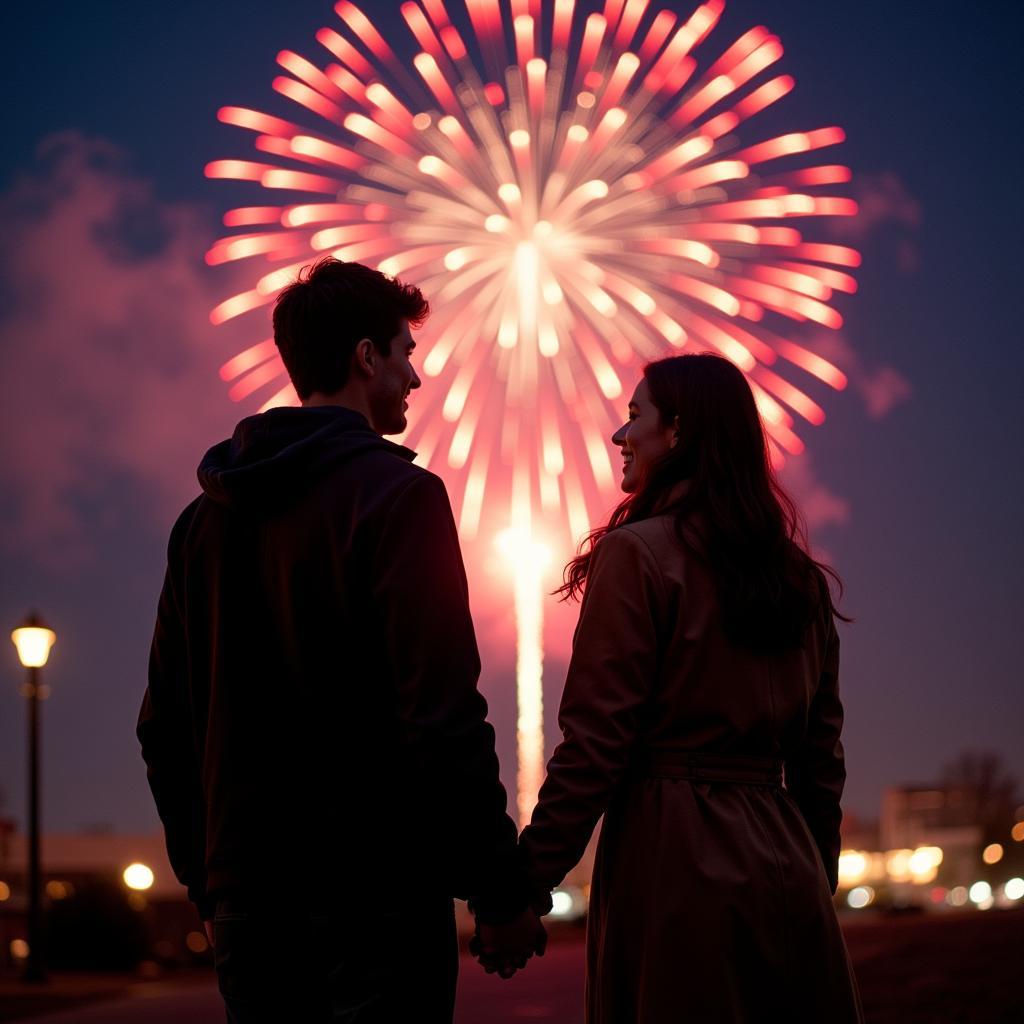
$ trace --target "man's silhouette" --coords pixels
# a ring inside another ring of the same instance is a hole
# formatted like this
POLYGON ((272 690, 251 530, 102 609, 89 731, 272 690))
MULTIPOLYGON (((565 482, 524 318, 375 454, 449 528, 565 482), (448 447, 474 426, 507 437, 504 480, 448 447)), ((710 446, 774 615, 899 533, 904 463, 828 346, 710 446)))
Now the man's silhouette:
POLYGON ((229 1021, 451 1021, 457 962, 452 896, 472 900, 483 946, 508 974, 544 941, 516 857, 516 828, 508 816, 484 700, 477 690, 479 663, 457 533, 441 479, 412 464, 414 453, 381 437, 405 430, 409 394, 421 384, 412 363, 412 332, 429 313, 421 293, 368 268, 327 258, 282 293, 274 311, 274 336, 303 407, 274 409, 241 421, 232 438, 211 448, 198 469, 202 492, 173 527, 138 734, 173 866, 209 928, 229 1021))

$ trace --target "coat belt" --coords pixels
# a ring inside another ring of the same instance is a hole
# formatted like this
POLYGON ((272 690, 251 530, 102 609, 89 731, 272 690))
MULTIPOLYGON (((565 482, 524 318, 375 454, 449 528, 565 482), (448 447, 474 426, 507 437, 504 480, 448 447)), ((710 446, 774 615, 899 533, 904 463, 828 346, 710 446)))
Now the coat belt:
POLYGON ((636 775, 641 778, 660 778, 693 781, 769 786, 781 786, 783 781, 783 760, 764 756, 719 754, 660 748, 654 748, 643 752, 636 760, 636 775))

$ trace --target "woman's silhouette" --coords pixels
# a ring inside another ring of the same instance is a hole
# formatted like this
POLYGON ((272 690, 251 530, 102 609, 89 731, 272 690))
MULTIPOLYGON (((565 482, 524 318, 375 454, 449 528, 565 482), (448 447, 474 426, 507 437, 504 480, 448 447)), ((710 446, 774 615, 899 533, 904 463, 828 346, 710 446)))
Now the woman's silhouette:
POLYGON ((861 1020, 856 989, 831 899, 836 883, 844 765, 840 737, 842 710, 837 691, 839 645, 825 568, 810 558, 796 509, 775 482, 752 391, 737 367, 717 356, 689 354, 649 364, 629 406, 629 421, 611 439, 622 450, 624 501, 566 569, 565 597, 584 595, 559 717, 564 739, 555 752, 522 848, 537 889, 548 892, 579 859, 601 813, 605 819, 594 870, 587 938, 587 1024, 780 1021, 843 1024, 861 1020))

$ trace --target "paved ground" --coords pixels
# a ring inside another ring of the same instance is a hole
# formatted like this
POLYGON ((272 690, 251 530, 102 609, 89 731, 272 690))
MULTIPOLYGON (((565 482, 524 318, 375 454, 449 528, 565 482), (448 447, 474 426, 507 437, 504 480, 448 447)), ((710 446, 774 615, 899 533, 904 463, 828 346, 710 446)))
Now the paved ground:
MULTIPOLYGON (((1013 911, 879 919, 861 918, 844 926, 862 990, 868 1024, 1021 1024, 1024 1020, 1024 989, 1021 954, 1024 949, 1024 909, 1013 911)), ((456 1024, 520 1024, 529 1020, 581 1024, 582 942, 575 936, 553 943, 546 956, 508 982, 484 974, 468 959, 462 963, 456 1024)), ((222 1024, 224 1018, 212 979, 197 974, 168 980, 128 984, 120 998, 31 1018, 37 1024, 222 1024)), ((94 978, 92 997, 114 990, 94 978)), ((23 1013, 0 1012, 0 1020, 27 1020, 23 1013)), ((12 988, 0 985, 0 1007, 12 988)))

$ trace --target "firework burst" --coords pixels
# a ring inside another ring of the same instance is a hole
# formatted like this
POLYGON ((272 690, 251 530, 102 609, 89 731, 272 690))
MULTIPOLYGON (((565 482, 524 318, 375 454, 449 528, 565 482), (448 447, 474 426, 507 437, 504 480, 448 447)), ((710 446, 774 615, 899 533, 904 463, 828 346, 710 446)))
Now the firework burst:
MULTIPOLYGON (((777 461, 802 450, 797 421, 820 424, 825 412, 803 389, 811 377, 842 389, 842 372, 788 336, 788 326, 808 321, 835 329, 843 321, 830 302, 835 291, 853 292, 857 252, 807 240, 794 222, 856 213, 854 201, 827 191, 850 180, 847 167, 822 163, 776 172, 779 159, 839 144, 844 132, 835 126, 745 143, 746 122, 794 88, 791 77, 771 73, 783 46, 766 28, 752 28, 700 71, 694 53, 720 19, 725 0, 709 0, 684 18, 640 0, 607 0, 601 10, 578 11, 573 0, 467 0, 461 29, 442 0, 401 5, 418 52, 405 63, 356 5, 340 0, 337 25, 319 31, 320 64, 283 51, 275 86, 318 131, 246 108, 224 107, 220 120, 254 131, 262 160, 218 160, 206 167, 207 176, 256 182, 286 202, 230 210, 224 223, 240 231, 213 244, 207 262, 254 259, 270 263, 249 291, 229 297, 210 314, 218 323, 263 306, 307 264, 320 255, 365 262, 418 283, 435 308, 420 341, 437 405, 420 416, 407 442, 451 482, 464 537, 479 528, 484 493, 509 497, 506 522, 528 533, 535 518, 562 522, 578 537, 615 486, 607 439, 621 412, 624 370, 634 377, 636 362, 678 351, 718 351, 747 373, 777 461)), ((236 401, 258 394, 264 407, 296 401, 272 342, 262 341, 228 361, 221 370, 236 401)))
MULTIPOLYGON (((255 132, 261 161, 219 160, 206 167, 208 176, 256 182, 285 202, 230 210, 224 223, 240 231, 213 244, 208 263, 255 259, 271 263, 249 290, 226 299, 210 314, 215 324, 265 306, 311 260, 327 253, 415 281, 430 299, 434 312, 420 336, 424 374, 435 381, 406 442, 452 485, 463 537, 475 536, 486 504, 512 572, 517 639, 518 810, 527 823, 543 776, 543 571, 547 553, 535 524, 560 525, 579 538, 615 490, 607 438, 621 416, 624 371, 636 377, 635 363, 679 350, 719 352, 741 367, 753 388, 776 464, 802 449, 796 422, 821 423, 825 412, 802 388, 811 377, 839 389, 847 382, 838 369, 785 335, 805 320, 836 329, 842 323, 831 296, 857 288, 847 269, 860 264, 855 250, 806 240, 794 222, 856 213, 853 201, 827 192, 851 177, 845 166, 787 159, 840 143, 844 132, 834 126, 746 143, 744 123, 791 91, 793 79, 770 72, 783 53, 779 40, 762 27, 751 29, 699 72, 695 52, 721 17, 725 0, 707 0, 685 19, 642 0, 607 0, 601 10, 577 11, 575 0, 466 0, 461 30, 443 0, 408 1, 400 7, 417 49, 408 66, 351 0, 337 3, 338 25, 319 31, 322 66, 286 50, 277 57, 285 73, 272 83, 319 131, 248 109, 224 107, 219 119, 255 132)), ((263 408, 297 401, 271 339, 231 358, 220 371, 236 401, 260 394, 263 408)))

